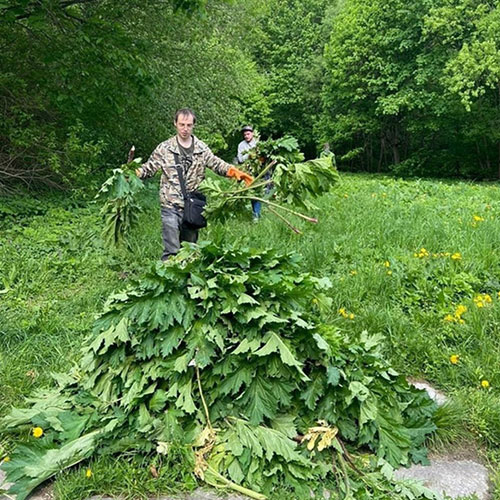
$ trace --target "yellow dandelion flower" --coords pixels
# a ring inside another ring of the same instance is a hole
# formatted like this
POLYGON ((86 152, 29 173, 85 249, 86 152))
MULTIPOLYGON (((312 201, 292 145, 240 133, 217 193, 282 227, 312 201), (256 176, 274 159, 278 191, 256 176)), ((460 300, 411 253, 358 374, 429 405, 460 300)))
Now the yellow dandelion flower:
POLYGON ((473 217, 474 221, 479 222, 485 221, 484 220, 484 218, 478 215, 474 215, 473 217))
POLYGON ((491 303, 492 301, 492 299, 490 295, 488 294, 483 294, 483 301, 487 303, 491 303))
POLYGON ((459 355, 454 354, 452 355, 451 355, 449 359, 452 364, 457 364, 459 360, 459 355))
POLYGON ((33 427, 32 433, 35 438, 40 438, 43 434, 43 429, 40 427, 35 427, 34 429, 33 427))
POLYGON ((454 316, 450 315, 452 314, 448 314, 444 317, 444 321, 450 322, 454 322, 455 320, 454 316))
POLYGON ((347 313, 345 308, 341 308, 339 309, 339 313, 342 317, 346 318, 348 317, 348 313, 347 313))
POLYGON ((351 269, 350 274, 354 276, 358 274, 356 270, 352 270, 351 269))
POLYGON ((459 318, 467 311, 467 307, 463 305, 458 305, 454 313, 455 317, 459 318))
POLYGON ((344 194, 343 196, 344 198, 348 198, 348 194, 344 194))
POLYGON ((386 275, 390 275, 388 276, 392 275, 392 270, 388 270, 386 273, 388 274, 386 275))
POLYGON ((386 268, 390 267, 390 262, 386 260, 384 263, 384 265, 386 268))
POLYGON ((3 462, 8 462, 10 461, 10 457, 9 456, 5 456, 7 457, 4 457, 3 462))
POLYGON ((451 257, 452 260, 461 260, 462 258, 461 254, 460 252, 456 252, 452 254, 451 257))
POLYGON ((87 478, 90 478, 93 474, 91 470, 92 469, 87 469, 85 474, 87 478))
POLYGON ((488 380, 482 380, 481 382, 481 386, 486 389, 487 387, 488 389, 490 385, 488 380))
POLYGON ((500 300, 500 291, 499 292, 498 290, 497 295, 500 300))
POLYGON ((349 314, 349 319, 353 320, 355 317, 356 316, 352 313, 349 314))

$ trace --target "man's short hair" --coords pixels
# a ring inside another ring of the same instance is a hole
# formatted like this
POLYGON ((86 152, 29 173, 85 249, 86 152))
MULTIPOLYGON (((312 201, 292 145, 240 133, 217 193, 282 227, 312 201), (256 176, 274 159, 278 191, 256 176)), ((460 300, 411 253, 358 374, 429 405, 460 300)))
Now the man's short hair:
POLYGON ((253 127, 249 125, 246 125, 242 127, 241 132, 244 133, 244 132, 249 131, 253 132, 253 127))
POLYGON ((175 114, 174 123, 177 123, 178 119, 180 115, 188 116, 192 116, 193 118, 193 124, 197 123, 196 122, 196 116, 192 109, 187 108, 183 108, 178 110, 177 110, 175 114))

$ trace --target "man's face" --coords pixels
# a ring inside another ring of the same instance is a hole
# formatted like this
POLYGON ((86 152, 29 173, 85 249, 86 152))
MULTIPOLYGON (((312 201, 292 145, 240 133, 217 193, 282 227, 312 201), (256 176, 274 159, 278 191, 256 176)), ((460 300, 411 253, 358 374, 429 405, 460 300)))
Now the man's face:
POLYGON ((243 135, 244 139, 246 142, 250 142, 253 138, 254 134, 253 131, 247 131, 249 130, 245 131, 244 130, 243 135))
POLYGON ((194 121, 192 115, 184 115, 182 114, 178 116, 177 120, 174 124, 177 131, 178 136, 185 140, 191 136, 194 126, 194 121))

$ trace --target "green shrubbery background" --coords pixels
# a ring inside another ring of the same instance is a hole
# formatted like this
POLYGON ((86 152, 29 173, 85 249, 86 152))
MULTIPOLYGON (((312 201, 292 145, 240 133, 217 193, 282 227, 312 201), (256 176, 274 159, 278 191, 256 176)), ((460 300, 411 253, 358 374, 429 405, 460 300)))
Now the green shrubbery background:
POLYGON ((221 1, 106 1, 4 0, 0 5, 1 74, 0 79, 0 188, 5 191, 21 181, 31 186, 83 187, 103 178, 105 171, 123 161, 131 144, 136 144, 140 156, 147 157, 155 146, 172 133, 172 115, 176 109, 187 106, 196 110, 199 120, 198 134, 229 161, 233 158, 241 124, 251 121, 265 136, 295 135, 307 157, 314 157, 325 142, 329 142, 342 170, 391 171, 399 175, 453 176, 477 178, 497 178, 500 173, 500 100, 499 17, 497 5, 481 0, 430 0, 409 5, 401 0, 380 1, 354 0, 329 2, 325 0, 221 1))

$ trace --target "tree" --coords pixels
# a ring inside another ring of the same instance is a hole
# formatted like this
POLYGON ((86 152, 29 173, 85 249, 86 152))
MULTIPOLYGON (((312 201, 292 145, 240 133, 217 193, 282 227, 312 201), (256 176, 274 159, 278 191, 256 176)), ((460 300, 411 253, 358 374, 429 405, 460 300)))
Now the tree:
POLYGON ((323 0, 315 0, 307 2, 303 0, 274 0, 268 5, 268 10, 260 21, 264 35, 255 45, 255 57, 259 65, 268 77, 268 92, 272 123, 263 131, 268 134, 282 135, 290 134, 297 138, 308 156, 316 156, 318 140, 314 132, 320 109, 320 93, 323 69, 322 62, 322 53, 327 36, 323 23, 328 10, 329 1, 323 0))
POLYGON ((13 181, 22 180, 29 184, 78 185, 87 183, 109 164, 121 163, 131 143, 139 144, 140 154, 149 154, 155 145, 169 133, 175 109, 187 105, 198 109, 205 127, 201 132, 215 148, 225 146, 222 137, 238 127, 243 110, 259 105, 262 95, 262 80, 234 28, 226 29, 217 16, 227 19, 233 8, 220 1, 209 5, 200 0, 163 2, 152 0, 139 3, 129 0, 48 1, 36 2, 10 0, 0 5, 5 20, 0 26, 2 45, 0 65, 7 70, 0 77, 0 99, 3 103, 0 127, 0 187, 7 187, 13 181), (190 11, 203 9, 203 16, 190 11))
POLYGON ((498 81, 498 64, 496 8, 478 0, 427 0, 411 4, 398 0, 381 1, 347 0, 340 7, 331 26, 331 36, 325 51, 327 70, 322 96, 324 109, 322 124, 325 137, 331 137, 345 164, 369 170, 389 169, 404 174, 489 176, 492 172, 490 158, 498 141, 496 132, 488 132, 492 128, 498 130, 497 90, 494 83, 498 81))

